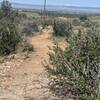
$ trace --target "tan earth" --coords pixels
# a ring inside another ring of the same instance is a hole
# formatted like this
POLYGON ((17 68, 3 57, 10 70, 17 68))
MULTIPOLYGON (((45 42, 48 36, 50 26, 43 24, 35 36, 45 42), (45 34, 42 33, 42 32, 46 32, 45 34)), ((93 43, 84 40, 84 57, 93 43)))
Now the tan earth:
MULTIPOLYGON (((48 88, 48 83, 49 81, 46 73, 44 69, 44 67, 42 63, 44 60, 48 60, 48 58, 49 58, 47 53, 49 52, 49 48, 47 47, 51 47, 53 46, 53 42, 51 38, 50 38, 52 34, 51 34, 53 30, 51 29, 53 28, 49 27, 46 29, 42 30, 41 34, 33 37, 30 40, 31 44, 34 46, 35 52, 32 53, 31 57, 27 60, 24 61, 26 62, 14 60, 13 63, 16 65, 14 66, 7 66, 8 70, 6 71, 5 71, 3 79, 1 80, 0 89, 0 100, 60 100, 51 93, 48 88), (17 67, 15 62, 20 63, 17 67)), ((61 44, 63 45, 62 42, 61 44)), ((8 63, 10 62, 9 60, 8 63)))

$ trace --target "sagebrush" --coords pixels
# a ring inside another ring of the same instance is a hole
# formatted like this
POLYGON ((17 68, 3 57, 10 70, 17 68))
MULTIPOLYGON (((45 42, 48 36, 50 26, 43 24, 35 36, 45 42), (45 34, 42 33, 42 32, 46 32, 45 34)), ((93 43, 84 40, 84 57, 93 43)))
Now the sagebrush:
POLYGON ((100 100, 100 87, 99 89, 100 81, 100 75, 99 77, 100 69, 100 34, 97 32, 95 27, 90 27, 84 34, 80 29, 79 32, 77 34, 73 34, 68 41, 69 45, 69 46, 64 52, 59 46, 55 46, 53 49, 53 53, 52 51, 49 55, 50 56, 49 63, 45 67, 48 72, 50 76, 53 81, 51 81, 51 90, 58 95, 62 97, 71 97, 75 100, 100 100))
POLYGON ((65 20, 61 20, 57 19, 58 20, 54 20, 53 31, 54 29, 54 35, 57 36, 64 36, 69 37, 69 35, 71 35, 73 30, 72 26, 70 22, 65 20))

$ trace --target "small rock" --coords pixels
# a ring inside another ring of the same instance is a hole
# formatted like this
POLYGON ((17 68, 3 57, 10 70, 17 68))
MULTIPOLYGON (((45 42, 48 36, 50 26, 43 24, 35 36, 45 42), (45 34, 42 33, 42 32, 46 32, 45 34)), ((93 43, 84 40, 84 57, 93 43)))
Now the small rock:
POLYGON ((12 67, 10 66, 5 66, 10 69, 12 67))

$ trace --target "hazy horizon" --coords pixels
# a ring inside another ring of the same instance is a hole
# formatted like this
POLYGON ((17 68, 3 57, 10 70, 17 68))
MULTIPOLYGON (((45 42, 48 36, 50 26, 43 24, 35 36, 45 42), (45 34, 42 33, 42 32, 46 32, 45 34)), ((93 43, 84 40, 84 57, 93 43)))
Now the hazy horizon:
MULTIPOLYGON (((98 0, 90 0, 92 1, 84 0, 47 0, 47 5, 51 5, 60 6, 70 6, 83 7, 100 7, 100 1, 98 0)), ((26 4, 37 5, 43 5, 44 4, 44 0, 7 0, 14 3, 26 4)), ((1 0, 1 1, 2 1, 3 0, 1 0)))
MULTIPOLYGON (((60 5, 59 3, 62 1, 60 0, 59 0, 60 2, 59 1, 58 4, 56 4, 55 5, 56 0, 53 2, 54 3, 53 5, 52 2, 50 4, 48 1, 50 0, 47 0, 47 3, 46 9, 49 11, 59 11, 63 12, 78 13, 87 13, 96 14, 94 13, 99 14, 100 14, 100 7, 96 6, 97 7, 92 6, 88 6, 84 5, 85 6, 77 5, 78 6, 72 5, 65 5, 67 4, 61 5, 62 3, 60 5)), ((39 10, 45 9, 43 8, 44 0, 39 0, 38 1, 38 2, 35 0, 33 1, 31 0, 27 1, 27 4, 25 0, 25 2, 22 2, 23 0, 18 1, 20 0, 15 1, 17 0, 9 0, 12 4, 13 8, 26 9, 33 10, 31 9, 36 10, 34 9, 39 10), (39 1, 40 1, 42 2, 41 4, 39 1)), ((74 1, 81 1, 79 0, 71 0, 74 1)), ((68 1, 70 0, 66 0, 68 1)), ((93 1, 95 0, 91 0, 93 1)))

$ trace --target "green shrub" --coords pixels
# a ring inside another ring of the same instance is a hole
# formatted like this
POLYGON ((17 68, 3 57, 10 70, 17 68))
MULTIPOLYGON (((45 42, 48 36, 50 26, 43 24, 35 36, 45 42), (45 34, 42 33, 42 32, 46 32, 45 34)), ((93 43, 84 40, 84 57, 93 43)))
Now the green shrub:
POLYGON ((12 7, 10 2, 7 0, 3 0, 1 3, 1 8, 3 16, 5 16, 5 17, 10 15, 11 11, 12 11, 12 7))
POLYGON ((53 25, 54 35, 57 36, 65 36, 69 37, 70 34, 72 34, 72 26, 70 22, 63 20, 54 20, 54 27, 53 25))
POLYGON ((39 31, 38 26, 38 22, 36 21, 34 21, 30 23, 26 23, 25 27, 22 29, 22 33, 26 35, 26 36, 30 36, 35 34, 35 33, 39 31))
POLYGON ((89 28, 95 25, 95 27, 98 27, 99 26, 98 23, 94 22, 90 20, 88 20, 84 21, 85 22, 81 25, 84 26, 82 27, 89 28))
POLYGON ((100 75, 99 77, 100 69, 100 34, 98 33, 96 33, 96 29, 94 28, 90 28, 86 33, 82 33, 80 30, 79 33, 74 35, 70 37, 69 42, 69 47, 64 51, 63 51, 57 46, 54 47, 53 52, 52 52, 48 55, 50 56, 49 63, 47 66, 45 66, 46 69, 53 80, 50 85, 51 85, 51 89, 59 95, 61 94, 63 96, 61 97, 68 96, 69 93, 71 98, 72 96, 74 100, 99 100, 100 98, 100 87, 99 89, 100 81, 100 75))
POLYGON ((19 17, 25 19, 27 18, 27 15, 25 13, 21 13, 20 15, 19 13, 19 17))
MULTIPOLYGON (((18 28, 18 27, 20 23, 20 21, 23 21, 21 20, 25 18, 28 17, 23 14, 21 14, 23 15, 19 14, 18 10, 13 10, 11 4, 8 2, 10 1, 4 0, 3 1, 1 4, 1 6, 0 15, 3 15, 1 16, 0 17, 0 55, 7 55, 11 53, 13 53, 17 51, 21 51, 22 49, 22 52, 29 51, 33 51, 33 46, 26 42, 23 42, 21 36, 18 31, 19 31, 18 28), (21 50, 18 50, 19 49, 21 50)), ((28 32, 26 31, 30 32, 30 30, 35 31, 39 30, 38 29, 37 23, 35 22, 31 24, 29 24, 27 28, 28 28, 30 29, 26 29, 25 32, 28 32)))
POLYGON ((11 21, 6 20, 2 23, 0 23, 0 54, 3 55, 10 54, 10 53, 15 51, 17 45, 20 41, 20 37, 17 32, 16 29, 15 25, 12 23, 9 22, 11 21), (9 21, 8 22, 8 23, 5 22, 9 21))
POLYGON ((87 16, 82 15, 78 18, 83 22, 88 19, 87 16))
POLYGON ((17 23, 14 23, 17 21, 15 21, 18 14, 18 12, 17 11, 13 11, 11 4, 8 2, 10 1, 4 0, 1 2, 1 6, 0 15, 2 15, 0 19, 0 55, 6 55, 11 53, 14 52, 17 46, 20 41, 20 37, 17 32, 16 25, 17 27, 17 23))
POLYGON ((81 24, 79 19, 74 19, 72 22, 73 25, 76 26, 80 26, 80 24, 81 24))
POLYGON ((43 23, 43 27, 44 27, 48 26, 53 25, 53 20, 51 18, 47 18, 44 20, 43 21, 42 25, 43 23))
POLYGON ((27 42, 24 38, 23 41, 20 42, 17 47, 16 52, 33 52, 34 50, 33 44, 32 46, 29 42, 28 44, 28 40, 27 42))

